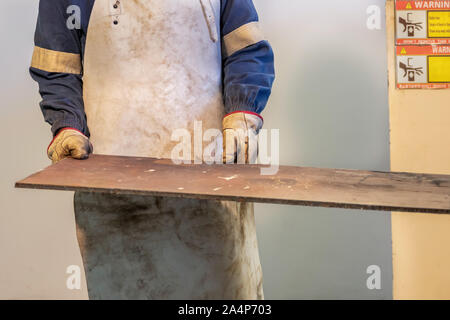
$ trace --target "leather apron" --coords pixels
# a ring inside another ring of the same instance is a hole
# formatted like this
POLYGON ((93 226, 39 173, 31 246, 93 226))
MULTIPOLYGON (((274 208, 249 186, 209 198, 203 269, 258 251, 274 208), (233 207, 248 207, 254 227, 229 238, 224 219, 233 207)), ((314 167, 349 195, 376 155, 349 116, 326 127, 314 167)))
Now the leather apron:
MULTIPOLYGON (((220 0, 96 0, 91 15, 84 58, 84 99, 87 118, 95 153, 113 155, 170 158, 174 146, 179 143, 170 140, 175 129, 186 129, 193 135, 194 121, 201 121, 203 129, 220 129, 224 110, 222 92, 222 67, 220 33, 220 0)), ((252 204, 204 200, 90 193, 75 193, 75 211, 78 238, 85 268, 90 299, 262 299, 262 273, 259 258, 254 217, 252 204)))

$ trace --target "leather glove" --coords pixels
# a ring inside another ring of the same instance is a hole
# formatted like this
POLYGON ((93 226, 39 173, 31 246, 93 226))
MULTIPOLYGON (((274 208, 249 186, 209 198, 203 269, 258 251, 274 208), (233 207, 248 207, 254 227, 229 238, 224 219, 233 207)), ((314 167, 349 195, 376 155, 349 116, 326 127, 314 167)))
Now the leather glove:
POLYGON ((258 152, 258 134, 263 125, 263 118, 259 115, 255 113, 245 112, 234 112, 224 117, 222 125, 223 125, 223 162, 229 164, 235 163, 242 164, 251 164, 256 163, 258 152))
POLYGON ((90 156, 88 155, 93 152, 93 147, 88 138, 83 134, 79 131, 71 128, 62 128, 50 144, 47 150, 48 157, 55 163, 65 158, 70 157, 77 159, 86 159, 90 156))

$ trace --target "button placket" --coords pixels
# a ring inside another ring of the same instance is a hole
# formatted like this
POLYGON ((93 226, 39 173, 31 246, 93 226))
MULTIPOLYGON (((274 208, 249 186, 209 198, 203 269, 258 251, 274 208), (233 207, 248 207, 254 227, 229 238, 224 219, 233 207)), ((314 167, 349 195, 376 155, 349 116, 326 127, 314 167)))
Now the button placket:
POLYGON ((123 9, 122 0, 109 0, 110 15, 112 19, 112 21, 114 25, 118 25, 120 21, 120 15, 124 14, 123 13, 123 9))

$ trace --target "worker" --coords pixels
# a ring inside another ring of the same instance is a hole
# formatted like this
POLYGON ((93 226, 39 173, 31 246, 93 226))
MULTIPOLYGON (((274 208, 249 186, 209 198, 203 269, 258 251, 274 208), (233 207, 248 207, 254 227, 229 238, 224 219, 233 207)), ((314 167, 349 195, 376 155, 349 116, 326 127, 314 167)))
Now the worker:
MULTIPOLYGON (((125 156, 169 158, 176 142, 172 138, 173 131, 182 128, 192 133, 195 121, 200 121, 204 129, 241 130, 255 134, 262 128, 263 120, 260 114, 266 106, 274 79, 274 62, 273 51, 260 30, 257 13, 251 0, 40 0, 31 75, 38 82, 42 100, 40 106, 45 119, 50 125, 54 137, 47 150, 49 158, 55 162, 67 157, 86 160, 90 153, 125 156)), ((206 200, 77 192, 74 201, 77 234, 86 273, 89 296, 93 299, 263 299, 262 278, 252 204, 206 200)), ((255 151, 249 148, 249 135, 243 138, 239 135, 227 140, 224 160, 229 163, 244 159, 245 163, 255 161, 255 151)))

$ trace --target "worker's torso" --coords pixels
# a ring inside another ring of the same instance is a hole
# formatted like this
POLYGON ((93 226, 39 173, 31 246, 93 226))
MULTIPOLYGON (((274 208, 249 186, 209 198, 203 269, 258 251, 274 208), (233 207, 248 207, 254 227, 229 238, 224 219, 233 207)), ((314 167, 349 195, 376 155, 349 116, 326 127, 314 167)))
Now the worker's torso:
POLYGON ((85 108, 92 139, 96 153, 137 156, 171 157, 172 148, 179 143, 170 139, 172 135, 185 129, 190 133, 193 142, 194 121, 201 121, 203 132, 208 129, 220 129, 223 114, 221 45, 220 40, 220 0, 96 0, 91 12, 84 56, 84 94, 85 108))
MULTIPOLYGON (((210 128, 220 130, 224 110, 222 98, 222 69, 220 35, 220 0, 120 0, 120 7, 114 8, 115 0, 96 0, 91 14, 84 58, 84 99, 91 139, 96 153, 136 156, 171 157, 171 151, 178 142, 171 142, 171 135, 189 132, 191 141, 202 139, 200 131, 193 137, 194 121, 201 121, 203 132, 210 128)), ((77 193, 74 203, 80 242, 91 298, 186 299, 262 299, 262 272, 260 267, 252 204, 242 203, 129 195, 123 196, 95 193, 77 193)))

